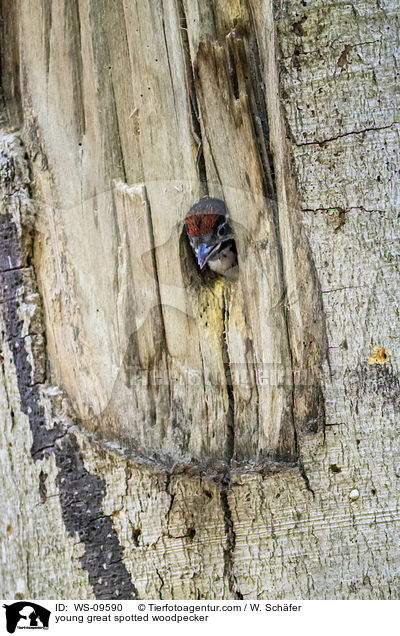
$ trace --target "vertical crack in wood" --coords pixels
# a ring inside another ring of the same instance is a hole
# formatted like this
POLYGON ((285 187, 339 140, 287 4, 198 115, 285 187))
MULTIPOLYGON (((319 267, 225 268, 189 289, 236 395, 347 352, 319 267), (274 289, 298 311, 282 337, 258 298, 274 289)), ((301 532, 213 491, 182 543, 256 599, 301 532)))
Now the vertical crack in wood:
POLYGON ((235 599, 242 600, 244 596, 236 588, 236 582, 233 570, 233 556, 236 545, 236 537, 228 495, 228 489, 223 489, 220 494, 220 500, 224 518, 224 523, 226 542, 224 549, 224 577, 228 584, 229 592, 233 595, 235 599))
POLYGON ((21 64, 19 43, 20 35, 17 17, 19 9, 18 3, 11 3, 6 0, 0 0, 0 39, 1 43, 0 50, 0 101, 1 105, 0 116, 0 122, 7 127, 10 120, 17 130, 22 124, 22 101, 21 97, 20 64, 21 64))
POLYGON ((236 537, 228 495, 230 486, 231 472, 231 463, 234 455, 235 447, 235 429, 234 425, 235 407, 235 402, 231 372, 231 364, 227 336, 229 321, 229 304, 227 296, 227 289, 225 288, 223 292, 222 300, 223 328, 223 357, 226 385, 228 398, 227 421, 226 456, 226 471, 223 477, 222 482, 223 489, 220 494, 220 500, 224 518, 224 524, 226 544, 224 548, 224 576, 227 581, 230 593, 237 599, 243 599, 242 594, 236 590, 236 584, 233 569, 233 557, 236 545, 236 537))
POLYGON ((150 251, 156 286, 157 304, 158 302, 161 325, 162 339, 165 344, 165 361, 167 376, 168 391, 170 408, 172 407, 172 393, 168 355, 169 357, 164 314, 160 288, 160 282, 158 270, 156 251, 154 235, 154 231, 152 219, 151 208, 146 189, 144 189, 144 192, 146 204, 146 211, 149 229, 150 247, 151 247, 150 251))
POLYGON ((53 19, 52 12, 52 2, 43 3, 42 7, 44 23, 42 32, 43 36, 44 52, 45 59, 46 73, 47 81, 49 78, 50 63, 51 47, 51 42, 52 20, 53 19))
POLYGON ((85 107, 82 88, 83 82, 83 70, 84 64, 82 54, 82 44, 81 21, 79 0, 75 0, 65 8, 70 13, 71 25, 70 31, 73 39, 71 45, 71 57, 74 61, 73 69, 74 77, 74 82, 73 86, 74 92, 74 97, 73 101, 76 114, 75 119, 77 123, 77 136, 82 139, 86 131, 86 124, 85 107))
MULTIPOLYGON (((204 358, 201 349, 200 345, 199 348, 199 352, 201 363, 202 380, 204 395, 206 395, 206 378, 204 362, 204 358)), ((205 404, 206 420, 209 421, 210 415, 207 400, 205 400, 205 404)))
POLYGON ((284 323, 289 357, 290 361, 290 374, 291 384, 289 405, 295 445, 295 452, 298 460, 299 458, 299 442, 296 428, 294 408, 295 408, 295 380, 293 352, 290 333, 287 300, 287 291, 284 267, 284 263, 279 223, 278 206, 273 204, 274 212, 273 218, 276 230, 276 238, 278 257, 278 262, 282 287, 284 323))
POLYGON ((159 599, 162 600, 162 592, 164 585, 165 587, 165 582, 160 573, 158 569, 156 567, 156 573, 161 583, 159 589, 158 588, 159 599))
MULTIPOLYGON (((259 153, 259 159, 262 166, 265 192, 268 200, 276 198, 276 192, 273 161, 270 149, 268 114, 265 99, 265 87, 261 75, 261 60, 258 45, 256 38, 252 42, 248 37, 233 39, 233 33, 227 39, 229 64, 234 70, 237 64, 244 70, 242 80, 245 85, 253 121, 253 127, 259 153)), ((236 70, 231 73, 234 84, 238 82, 236 70)), ((251 31, 254 32, 254 24, 251 31)), ((240 91, 237 89, 238 97, 240 91)))
POLYGON ((165 26, 164 11, 164 7, 162 3, 162 19, 161 17, 162 26, 163 40, 165 48, 167 64, 168 64, 168 69, 173 97, 174 106, 175 114, 176 119, 178 120, 178 114, 176 106, 176 97, 174 85, 174 77, 171 66, 170 54, 169 49, 165 26))
POLYGON ((231 461, 234 455, 235 445, 235 429, 234 425, 235 409, 235 399, 234 395, 231 371, 231 363, 227 336, 229 325, 229 306, 227 296, 227 288, 223 290, 222 300, 223 330, 223 349, 222 353, 225 376, 225 380, 228 398, 228 405, 226 419, 226 428, 227 432, 225 456, 226 458, 226 472, 223 481, 228 487, 230 480, 231 461))
POLYGON ((208 191, 206 168, 203 147, 202 133, 200 122, 200 111, 195 86, 192 61, 191 57, 187 26, 187 20, 183 0, 177 0, 177 7, 182 48, 185 65, 186 89, 188 98, 192 132, 194 139, 198 146, 196 161, 197 169, 200 183, 206 195, 208 191))
MULTIPOLYGON (((122 172, 122 177, 124 182, 127 182, 127 172, 125 163, 125 159, 123 149, 122 138, 121 133, 120 124, 117 112, 115 112, 115 125, 116 135, 118 140, 118 144, 120 149, 120 155, 121 159, 120 161, 120 165, 122 172)), ((110 89, 112 96, 112 100, 115 105, 116 101, 115 92, 113 81, 110 84, 110 89)))
POLYGON ((230 45, 232 38, 227 38, 227 45, 228 43, 227 51, 227 55, 228 69, 231 81, 233 94, 234 98, 238 100, 240 95, 239 92, 239 82, 236 68, 235 57, 233 49, 230 45))

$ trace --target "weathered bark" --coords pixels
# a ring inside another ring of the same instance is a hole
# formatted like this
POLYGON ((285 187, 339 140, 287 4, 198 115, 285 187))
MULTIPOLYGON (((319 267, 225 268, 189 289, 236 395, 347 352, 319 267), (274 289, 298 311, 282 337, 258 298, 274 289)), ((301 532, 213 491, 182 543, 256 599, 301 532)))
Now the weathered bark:
POLYGON ((5 597, 192 598, 294 597, 313 598, 397 598, 399 445, 398 440, 399 381, 397 373, 398 332, 396 215, 398 159, 396 152, 396 97, 392 76, 396 52, 395 7, 307 4, 294 0, 280 7, 267 0, 146 0, 134 2, 24 0, 12 8, 3 1, 2 42, 1 228, 2 380, 0 387, 3 510, 0 532, 4 555, 0 594, 5 597), (236 234, 240 273, 237 282, 198 274, 182 230, 184 213, 205 192, 226 200, 236 234))

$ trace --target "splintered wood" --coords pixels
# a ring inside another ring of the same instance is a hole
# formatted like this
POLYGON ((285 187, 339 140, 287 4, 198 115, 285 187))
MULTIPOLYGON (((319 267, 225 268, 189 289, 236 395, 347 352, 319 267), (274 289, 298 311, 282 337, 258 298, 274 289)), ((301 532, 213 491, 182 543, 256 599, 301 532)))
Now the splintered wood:
MULTIPOLYGON (((84 426, 104 442, 111 443, 138 460, 169 468, 178 466, 224 477, 231 471, 257 470, 297 461, 296 431, 317 429, 318 393, 308 390, 323 351, 315 280, 310 274, 310 258, 297 223, 284 143, 271 41, 270 18, 254 3, 218 1, 211 3, 144 0, 136 3, 122 3, 120 12, 105 2, 97 12, 85 0, 67 13, 54 6, 48 54, 54 62, 47 68, 46 53, 34 63, 25 55, 27 93, 32 104, 31 130, 39 126, 53 176, 35 168, 37 195, 57 210, 57 242, 43 230, 38 270, 48 328, 47 349, 54 379, 66 389, 84 426), (188 210, 205 193, 225 199, 236 236, 240 273, 237 282, 199 273, 186 241, 182 223, 188 210), (61 302, 55 297, 54 270, 65 300, 61 302), (303 391, 295 375, 306 371, 303 391), (61 50, 53 45, 59 35, 61 50), (48 88, 51 99, 42 100, 48 88), (81 37, 67 38, 76 31, 81 37)), ((21 33, 26 46, 41 51, 39 34, 47 29, 43 14, 32 7, 33 28, 21 17, 21 33)))

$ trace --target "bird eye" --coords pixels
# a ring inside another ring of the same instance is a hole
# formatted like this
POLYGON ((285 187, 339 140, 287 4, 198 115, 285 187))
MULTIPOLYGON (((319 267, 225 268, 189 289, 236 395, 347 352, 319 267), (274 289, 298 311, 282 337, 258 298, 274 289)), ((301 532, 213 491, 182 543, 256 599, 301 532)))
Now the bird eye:
POLYGON ((224 223, 218 228, 217 233, 219 238, 221 238, 225 236, 227 232, 227 228, 226 223, 224 223))

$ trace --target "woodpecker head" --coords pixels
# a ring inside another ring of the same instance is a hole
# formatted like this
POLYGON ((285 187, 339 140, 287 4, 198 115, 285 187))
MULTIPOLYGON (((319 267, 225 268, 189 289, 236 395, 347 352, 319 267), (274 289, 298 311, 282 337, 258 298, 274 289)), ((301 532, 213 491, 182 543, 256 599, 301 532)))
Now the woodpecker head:
POLYGON ((226 275, 228 271, 237 265, 237 254, 234 235, 228 220, 225 203, 221 200, 208 197, 204 197, 191 207, 185 221, 186 231, 191 246, 195 254, 201 271, 207 263, 209 268, 218 273, 226 275))

